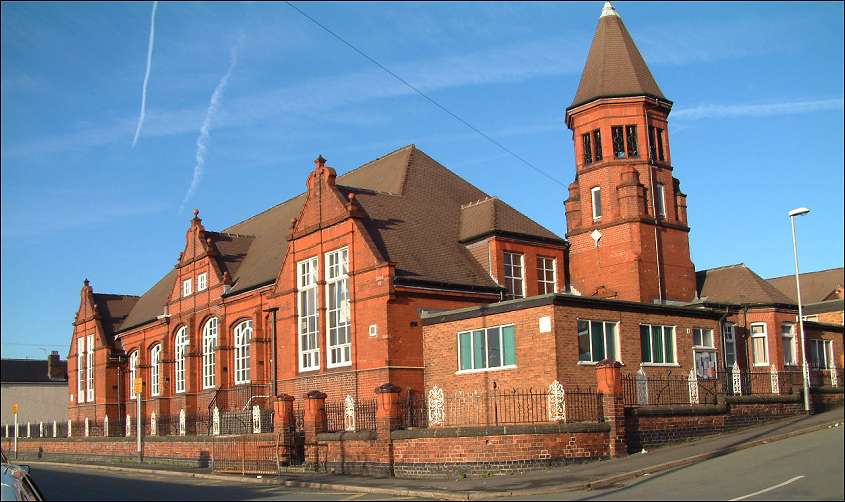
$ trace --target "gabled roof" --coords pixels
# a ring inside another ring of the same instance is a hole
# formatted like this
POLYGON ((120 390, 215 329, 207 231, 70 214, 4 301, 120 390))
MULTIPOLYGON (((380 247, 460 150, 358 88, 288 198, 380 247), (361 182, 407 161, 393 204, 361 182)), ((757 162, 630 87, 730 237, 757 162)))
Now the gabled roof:
POLYGON ((48 360, 11 359, 2 359, 0 362, 0 380, 4 383, 67 383, 67 361, 59 361, 60 367, 53 372, 63 376, 59 378, 50 378, 48 370, 48 360))
POLYGON ((813 303, 803 305, 803 314, 809 315, 833 312, 842 312, 845 308, 845 299, 836 299, 813 303))
POLYGON ((575 98, 569 108, 582 105, 599 98, 616 97, 647 96, 667 101, 619 15, 609 2, 606 2, 595 32, 575 98))
MULTIPOLYGON (((448 285, 457 289, 495 291, 502 289, 471 256, 461 242, 462 228, 462 206, 490 197, 440 164, 413 145, 408 145, 337 177, 337 188, 345 193, 352 192, 366 215, 362 221, 372 237, 375 245, 386 260, 396 264, 396 283, 415 284, 448 285)), ((304 193, 219 232, 209 232, 234 283, 228 294, 234 294, 272 283, 275 279, 287 250, 291 220, 298 217, 306 198, 304 193)), ((162 313, 175 278, 175 271, 171 271, 140 298, 120 329, 127 330, 153 320, 162 313)), ((500 200, 495 205, 494 227, 514 232, 526 237, 544 241, 555 240, 564 243, 563 239, 515 210, 500 200)))
POLYGON ((461 206, 459 241, 468 242, 480 237, 492 234, 529 235, 536 237, 543 237, 547 239, 563 243, 563 240, 496 197, 491 197, 461 206))
POLYGON ((107 336, 113 336, 129 314, 138 301, 140 297, 131 295, 121 295, 113 294, 93 293, 94 300, 101 318, 102 324, 107 336))
MULTIPOLYGON (((845 269, 839 267, 825 270, 804 273, 800 274, 800 283, 803 304, 820 302, 828 299, 835 290, 845 285, 845 269)), ((797 292, 794 274, 786 276, 776 277, 767 279, 768 282, 787 296, 797 303, 797 292)))
POLYGON ((755 273, 743 263, 705 270, 696 272, 698 295, 702 302, 737 305, 750 304, 772 304, 795 305, 793 301, 755 273))

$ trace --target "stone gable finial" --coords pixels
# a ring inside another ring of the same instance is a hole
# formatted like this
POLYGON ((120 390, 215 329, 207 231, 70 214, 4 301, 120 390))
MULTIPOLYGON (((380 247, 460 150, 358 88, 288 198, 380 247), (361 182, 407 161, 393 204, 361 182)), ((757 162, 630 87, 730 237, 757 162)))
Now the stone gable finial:
POLYGON ((324 167, 326 163, 326 159, 320 154, 314 161, 315 165, 315 167, 319 168, 324 167))
POLYGON ((614 7, 610 1, 606 1, 604 4, 600 18, 601 17, 612 16, 621 17, 614 7))
POLYGON ((199 211, 200 213, 199 209, 195 208, 193 211, 194 219, 198 219, 199 211))

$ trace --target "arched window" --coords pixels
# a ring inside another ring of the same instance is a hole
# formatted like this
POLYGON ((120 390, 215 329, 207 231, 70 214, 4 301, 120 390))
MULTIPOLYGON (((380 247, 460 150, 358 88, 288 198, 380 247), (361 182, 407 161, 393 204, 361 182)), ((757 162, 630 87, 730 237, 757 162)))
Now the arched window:
POLYGON ((177 332, 175 339, 174 354, 175 352, 175 392, 180 393, 185 392, 186 387, 185 380, 185 357, 189 347, 189 340, 186 326, 182 326, 177 332))
POLYGON ((150 350, 151 370, 150 376, 151 378, 151 396, 158 396, 160 393, 160 379, 161 349, 161 345, 157 344, 150 350))
POLYGON ((129 359, 129 378, 130 398, 133 399, 137 396, 134 389, 134 383, 137 376, 138 356, 138 351, 136 350, 130 354, 129 359))
POLYGON ((253 329, 251 320, 247 320, 238 324, 234 330, 234 357, 235 379, 235 384, 242 384, 250 382, 250 342, 252 337, 253 329))
POLYGON ((203 389, 213 388, 215 385, 215 353, 217 342, 218 326, 218 322, 216 318, 210 318, 205 324, 203 328, 203 354, 202 358, 203 362, 203 389))

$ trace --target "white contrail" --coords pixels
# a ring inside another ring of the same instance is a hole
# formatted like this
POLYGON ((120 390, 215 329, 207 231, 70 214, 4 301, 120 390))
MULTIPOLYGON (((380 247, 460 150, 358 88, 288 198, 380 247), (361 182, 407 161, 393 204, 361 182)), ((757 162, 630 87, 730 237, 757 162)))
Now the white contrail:
POLYGON ((134 148, 138 140, 145 116, 147 88, 150 74, 155 34, 155 19, 158 1, 154 1, 152 10, 148 48, 146 70, 142 90, 142 98, 139 118, 132 144, 133 149, 134 148))
POLYGON ((212 94, 208 108, 196 142, 197 148, 195 156, 195 164, 191 184, 180 205, 179 212, 181 213, 186 203, 191 197, 196 189, 203 174, 203 171, 212 122, 217 112, 229 79, 236 65, 238 52, 241 44, 240 41, 231 51, 230 63, 227 71, 217 85, 212 94))

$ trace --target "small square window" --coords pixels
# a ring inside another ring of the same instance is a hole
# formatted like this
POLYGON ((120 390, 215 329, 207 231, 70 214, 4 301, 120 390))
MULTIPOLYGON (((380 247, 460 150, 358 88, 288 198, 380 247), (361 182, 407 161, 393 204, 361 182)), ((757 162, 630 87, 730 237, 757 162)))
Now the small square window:
POLYGON ((186 297, 192 294, 192 279, 187 279, 183 281, 182 293, 183 297, 186 297))
POLYGON ((207 283, 207 277, 208 277, 207 273, 203 273, 197 276, 197 291, 202 291, 206 290, 208 286, 207 283))

